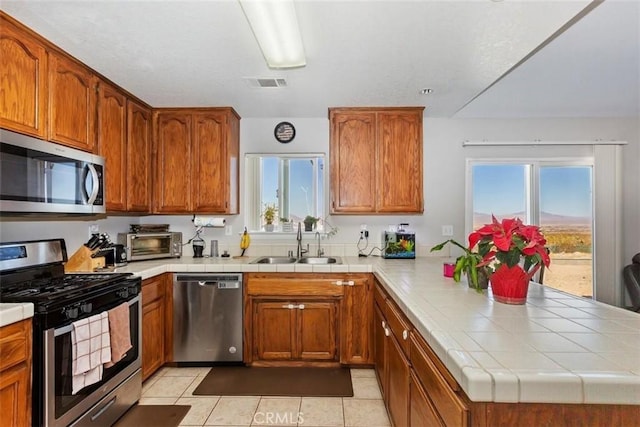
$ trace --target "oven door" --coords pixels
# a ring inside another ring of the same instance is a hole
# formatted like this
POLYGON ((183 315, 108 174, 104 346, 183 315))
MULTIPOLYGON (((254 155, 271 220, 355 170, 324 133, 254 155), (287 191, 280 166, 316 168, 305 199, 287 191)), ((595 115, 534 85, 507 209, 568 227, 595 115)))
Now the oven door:
POLYGON ((139 234, 129 235, 128 251, 129 261, 147 260, 150 259, 171 257, 173 254, 172 248, 173 248, 172 233, 143 233, 139 234))
MULTIPOLYGON (((101 380, 72 394, 72 351, 71 332, 73 327, 71 324, 58 328, 45 331, 45 340, 44 379, 43 383, 44 391, 43 413, 45 426, 67 426, 86 413, 95 405, 141 368, 141 315, 140 294, 135 297, 128 301, 130 312, 130 334, 132 346, 124 358, 109 368, 104 368, 101 380)), ((109 408, 105 406, 105 411, 98 411, 95 419, 89 420, 99 425, 105 424, 96 420, 109 408)), ((131 402, 139 400, 139 393, 131 402)), ((105 307, 105 311, 114 307, 105 307)))

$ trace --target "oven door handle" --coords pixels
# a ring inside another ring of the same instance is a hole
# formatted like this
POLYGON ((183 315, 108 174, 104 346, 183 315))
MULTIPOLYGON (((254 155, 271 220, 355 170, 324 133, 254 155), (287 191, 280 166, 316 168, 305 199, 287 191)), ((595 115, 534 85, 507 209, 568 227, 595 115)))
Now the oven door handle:
MULTIPOLYGON (((56 328, 54 331, 54 337, 57 337, 64 334, 71 332, 73 329, 73 324, 70 324, 60 328, 56 328)), ((137 295, 136 297, 128 301, 127 301, 129 305, 130 306, 140 301, 140 295, 137 295)))

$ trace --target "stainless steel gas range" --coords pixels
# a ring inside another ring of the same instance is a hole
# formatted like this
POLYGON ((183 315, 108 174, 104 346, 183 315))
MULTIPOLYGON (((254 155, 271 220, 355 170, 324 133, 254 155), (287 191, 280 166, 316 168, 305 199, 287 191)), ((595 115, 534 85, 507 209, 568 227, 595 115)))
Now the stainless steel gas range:
POLYGON ((127 274, 100 273, 80 274, 64 274, 63 263, 68 261, 64 239, 49 240, 0 243, 0 302, 30 302, 34 304, 33 330, 33 349, 32 422, 34 426, 109 426, 141 398, 141 278, 127 274), (116 363, 101 364, 87 374, 87 379, 77 372, 80 364, 80 324, 104 316, 116 308, 120 309, 120 331, 129 337, 128 350, 121 355, 116 363))

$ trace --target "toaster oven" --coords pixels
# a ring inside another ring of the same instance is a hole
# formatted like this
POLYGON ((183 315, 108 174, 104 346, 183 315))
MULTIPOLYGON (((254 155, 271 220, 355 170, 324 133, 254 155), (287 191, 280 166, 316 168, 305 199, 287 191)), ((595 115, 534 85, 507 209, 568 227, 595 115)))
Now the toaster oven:
POLYGON ((124 245, 126 254, 127 261, 138 261, 165 258, 180 257, 182 254, 182 232, 159 232, 157 233, 118 233, 118 243, 124 245))

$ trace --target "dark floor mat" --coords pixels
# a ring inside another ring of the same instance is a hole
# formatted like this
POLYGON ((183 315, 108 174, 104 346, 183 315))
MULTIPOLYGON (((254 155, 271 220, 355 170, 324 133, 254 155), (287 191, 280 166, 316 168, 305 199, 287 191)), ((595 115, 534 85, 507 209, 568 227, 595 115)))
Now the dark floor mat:
POLYGON ((197 395, 234 396, 284 396, 349 397, 353 395, 350 370, 346 368, 272 367, 265 368, 259 367, 235 367, 214 367, 198 386, 192 394, 197 395))
POLYGON ((187 405, 135 405, 117 421, 114 427, 177 427, 188 412, 191 406, 187 405))

